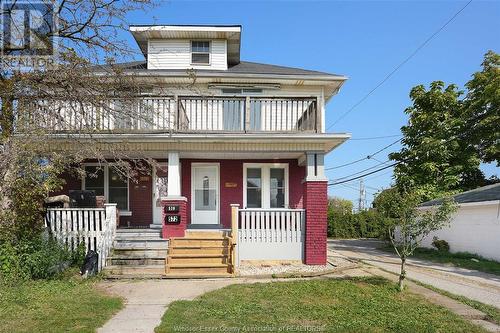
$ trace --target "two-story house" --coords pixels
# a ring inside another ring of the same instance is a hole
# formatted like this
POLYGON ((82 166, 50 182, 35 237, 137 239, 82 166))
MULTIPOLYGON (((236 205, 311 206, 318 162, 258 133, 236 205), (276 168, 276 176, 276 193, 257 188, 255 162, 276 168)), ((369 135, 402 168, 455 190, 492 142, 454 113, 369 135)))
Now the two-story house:
MULTIPOLYGON (((92 190, 105 197, 108 203, 116 203, 120 215, 113 253, 108 257, 108 269, 115 274, 133 272, 139 268, 160 274, 164 266, 165 252, 160 252, 168 246, 167 273, 178 275, 219 273, 233 270, 238 263, 247 260, 298 260, 311 265, 326 263, 327 197, 327 180, 324 170, 324 156, 349 138, 348 134, 325 133, 325 104, 338 92, 345 80, 345 76, 289 67, 242 61, 240 57, 241 26, 143 25, 129 28, 145 57, 144 61, 120 64, 125 73, 132 75, 149 87, 149 92, 138 97, 137 112, 143 117, 122 119, 102 119, 103 131, 98 140, 105 143, 127 142, 126 148, 131 156, 146 156, 158 161, 158 168, 133 180, 124 181, 109 167, 99 168, 90 161, 84 167, 95 176, 84 179, 68 178, 63 193, 73 190, 92 190), (149 112, 151 116, 145 122, 144 115, 149 112)), ((114 107, 126 107, 117 103, 114 107)))

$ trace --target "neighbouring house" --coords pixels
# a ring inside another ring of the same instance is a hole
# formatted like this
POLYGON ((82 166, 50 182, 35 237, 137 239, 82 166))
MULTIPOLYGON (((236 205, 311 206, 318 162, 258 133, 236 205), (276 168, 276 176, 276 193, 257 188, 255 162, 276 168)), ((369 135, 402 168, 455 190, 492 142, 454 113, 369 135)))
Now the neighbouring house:
MULTIPOLYGON (((438 231, 432 233, 423 240, 422 246, 431 248, 434 237, 447 241, 449 244, 451 252, 467 252, 476 254, 492 260, 500 261, 500 183, 492 185, 489 185, 455 195, 454 199, 458 205, 458 211, 455 213, 449 226, 445 227, 438 231)), ((440 200, 432 200, 422 204, 421 209, 430 209, 434 206, 440 203, 440 200)))
MULTIPOLYGON (((346 76, 295 68, 250 62, 240 60, 241 26, 148 25, 130 27, 131 32, 145 57, 144 61, 119 64, 124 72, 144 81, 145 91, 130 105, 111 100, 111 109, 134 108, 142 118, 90 115, 102 132, 99 137, 100 142, 126 149, 129 156, 146 156, 155 160, 159 166, 126 182, 110 166, 101 167, 91 160, 84 165, 90 175, 83 179, 68 176, 62 195, 77 190, 93 191, 108 202, 105 208, 50 208, 47 214, 47 225, 56 233, 67 235, 77 230, 91 248, 101 249, 101 264, 111 274, 166 274, 174 276, 231 274, 239 264, 248 261, 298 261, 312 265, 324 265, 327 261, 327 180, 324 170, 324 156, 350 138, 347 133, 327 133, 325 129, 325 104, 337 93, 346 80, 346 76), (119 226, 115 232, 114 225, 115 208, 119 213, 119 226), (85 224, 89 220, 103 223, 85 224), (147 122, 143 116, 151 114, 147 122)), ((59 129, 67 133, 72 131, 70 127, 59 129)), ((68 136, 60 136, 58 140, 68 140, 68 136)), ((72 117, 62 111, 61 117, 72 117)))

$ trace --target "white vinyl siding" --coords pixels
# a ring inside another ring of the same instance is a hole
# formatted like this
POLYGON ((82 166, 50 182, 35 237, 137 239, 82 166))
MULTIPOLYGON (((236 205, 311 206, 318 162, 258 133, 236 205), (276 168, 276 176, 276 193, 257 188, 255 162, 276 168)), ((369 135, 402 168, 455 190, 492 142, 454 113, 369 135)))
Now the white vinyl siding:
POLYGON ((186 69, 190 68, 199 69, 227 70, 227 53, 226 40, 210 40, 210 64, 192 64, 191 41, 190 39, 165 39, 163 40, 149 40, 148 45, 148 69, 186 69))

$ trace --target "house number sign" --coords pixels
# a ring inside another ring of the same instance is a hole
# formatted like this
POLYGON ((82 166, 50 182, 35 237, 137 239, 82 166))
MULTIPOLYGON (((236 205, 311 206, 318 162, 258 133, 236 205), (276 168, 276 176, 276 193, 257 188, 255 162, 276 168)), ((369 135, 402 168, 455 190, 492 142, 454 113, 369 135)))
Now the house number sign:
POLYGON ((181 219, 180 215, 167 215, 166 217, 166 221, 164 221, 168 224, 171 224, 180 223, 181 219))
POLYGON ((165 213, 178 213, 179 211, 179 205, 166 205, 164 209, 165 211, 165 213))

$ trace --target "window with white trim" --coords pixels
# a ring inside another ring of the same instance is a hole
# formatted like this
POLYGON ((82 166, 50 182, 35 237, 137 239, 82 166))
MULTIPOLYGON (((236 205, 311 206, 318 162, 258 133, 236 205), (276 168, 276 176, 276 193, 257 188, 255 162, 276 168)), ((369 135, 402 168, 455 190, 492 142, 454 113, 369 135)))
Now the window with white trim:
POLYGON ((194 64, 210 64, 210 42, 208 41, 191 41, 191 63, 194 64))
POLYGON ((124 176, 119 174, 114 168, 107 165, 94 165, 90 164, 85 166, 86 175, 82 182, 82 190, 93 190, 97 196, 103 196, 106 198, 106 202, 111 203, 117 203, 117 208, 121 211, 128 211, 129 207, 129 196, 128 179, 124 176))
POLYGON ((244 204, 245 208, 288 208, 288 164, 266 163, 244 163, 244 204))

